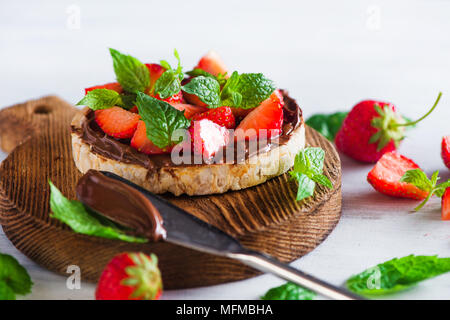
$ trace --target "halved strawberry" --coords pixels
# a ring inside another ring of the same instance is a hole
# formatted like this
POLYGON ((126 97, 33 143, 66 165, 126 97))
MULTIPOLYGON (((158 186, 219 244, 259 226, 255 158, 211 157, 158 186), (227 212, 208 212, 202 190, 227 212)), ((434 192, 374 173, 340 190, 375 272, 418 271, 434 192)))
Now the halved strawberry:
POLYGON ((152 143, 148 138, 146 134, 146 127, 144 121, 140 120, 137 125, 137 129, 132 138, 130 145, 134 148, 140 152, 147 154, 161 154, 170 153, 173 147, 169 147, 161 149, 152 143))
POLYGON ((443 136, 441 147, 442 147, 441 150, 442 159, 443 159, 445 165, 450 169, 450 136, 445 136, 444 138, 443 136))
MULTIPOLYGON (((153 93, 154 86, 156 82, 160 77, 166 70, 165 68, 158 64, 151 63, 153 64, 146 64, 147 69, 148 68, 150 75, 150 82, 149 91, 153 93)), ((173 95, 173 96, 163 99, 160 98, 159 94, 153 94, 151 95, 157 99, 170 103, 181 103, 183 100, 183 95, 181 91, 181 89, 178 93, 173 95)))
POLYGON ((448 188, 447 188, 442 198, 441 203, 442 204, 441 209, 441 216, 442 220, 450 220, 450 187, 448 188))
POLYGON ((236 129, 235 134, 238 139, 254 139, 262 135, 266 135, 268 138, 280 135, 283 121, 283 110, 282 110, 284 103, 283 98, 279 90, 275 90, 269 98, 265 100, 257 107, 252 110, 240 123, 236 129))
POLYGON ((223 74, 227 73, 227 68, 222 60, 218 54, 214 51, 210 51, 200 59, 200 60, 195 68, 198 68, 203 70, 217 77, 219 73, 223 74))
POLYGON ((140 117, 138 114, 131 112, 119 107, 113 107, 108 109, 100 110, 95 111, 95 119, 97 123, 100 127, 106 134, 111 136, 115 138, 124 139, 131 138, 136 130, 140 117))
POLYGON ((428 192, 424 191, 409 183, 404 182, 400 182, 400 180, 407 170, 419 169, 419 166, 410 159, 399 154, 394 151, 394 152, 385 153, 378 161, 374 167, 369 173, 367 177, 368 182, 378 191, 389 196, 409 198, 420 200, 427 198, 428 192))
POLYGON ((202 113, 208 110, 208 108, 189 104, 181 103, 172 103, 174 102, 170 103, 174 108, 180 111, 184 111, 184 114, 187 119, 191 119, 194 115, 201 113, 202 113))
POLYGON ((191 120, 197 120, 207 119, 215 123, 228 129, 235 129, 235 118, 231 108, 226 106, 225 106, 214 109, 211 109, 208 111, 194 115, 191 120))
POLYGON ((151 64, 145 64, 149 71, 150 79, 150 88, 153 88, 155 83, 159 78, 166 70, 165 68, 158 64, 153 63, 151 64))
POLYGON ((90 87, 85 89, 85 94, 86 94, 90 91, 94 90, 95 89, 106 89, 113 90, 119 93, 121 93, 123 92, 123 88, 121 86, 118 82, 113 82, 115 83, 107 83, 107 84, 90 87))
POLYGON ((211 158, 218 151, 223 147, 228 144, 229 140, 229 131, 224 127, 220 126, 213 122, 207 119, 197 121, 193 121, 189 130, 194 151, 199 154, 201 154, 206 158, 211 158))

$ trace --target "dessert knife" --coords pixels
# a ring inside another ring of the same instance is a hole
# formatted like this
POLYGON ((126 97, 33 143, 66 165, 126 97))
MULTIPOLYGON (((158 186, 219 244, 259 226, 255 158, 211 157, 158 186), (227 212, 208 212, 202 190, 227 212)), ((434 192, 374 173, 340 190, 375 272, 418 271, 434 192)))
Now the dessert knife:
POLYGON ((215 227, 199 219, 180 208, 175 206, 163 198, 152 193, 128 180, 110 172, 100 171, 103 174, 108 177, 122 182, 135 189, 145 196, 156 207, 163 219, 163 226, 167 233, 165 241, 196 250, 237 260, 246 265, 263 272, 271 273, 279 277, 297 284, 324 296, 332 299, 347 300, 363 299, 343 288, 337 287, 314 277, 277 260, 265 254, 243 247, 238 240, 215 227))

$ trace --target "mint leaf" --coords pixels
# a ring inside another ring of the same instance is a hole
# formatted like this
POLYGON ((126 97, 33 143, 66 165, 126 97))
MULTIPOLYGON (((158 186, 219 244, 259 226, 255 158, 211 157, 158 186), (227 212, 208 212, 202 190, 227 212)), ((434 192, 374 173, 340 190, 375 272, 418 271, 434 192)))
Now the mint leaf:
POLYGON ((9 255, 0 253, 0 300, 14 300, 16 294, 24 295, 30 293, 33 283, 28 273, 24 267, 20 265, 18 261, 13 257, 9 255))
POLYGON ((299 152, 295 157, 293 170, 289 172, 291 178, 297 180, 298 183, 297 202, 313 195, 316 182, 325 186, 331 189, 333 187, 331 181, 326 176, 322 174, 323 170, 325 156, 325 152, 323 149, 316 147, 309 147, 299 152))
POLYGON ((178 63, 177 69, 173 69, 167 61, 163 60, 160 61, 161 66, 168 70, 166 70, 155 83, 154 93, 159 94, 161 99, 165 99, 174 95, 178 93, 181 89, 181 81, 183 80, 184 76, 182 71, 181 62, 179 55, 175 48, 174 53, 178 63))
POLYGON ((317 114, 313 115, 306 120, 306 124, 313 128, 327 138, 328 140, 333 141, 342 124, 348 113, 349 112, 338 112, 330 114, 317 114))
POLYGON ((0 281, 0 300, 15 300, 16 298, 16 296, 14 292, 4 281, 0 281))
POLYGON ((358 294, 370 296, 390 294, 396 292, 406 289, 416 284, 421 281, 431 278, 450 271, 450 258, 439 258, 436 256, 418 256, 411 255, 401 258, 395 258, 386 262, 377 265, 349 278, 346 282, 348 289, 358 294))
POLYGON ((178 93, 181 89, 181 82, 179 76, 175 70, 166 70, 155 83, 155 87, 154 92, 158 94, 161 99, 165 99, 173 95, 178 93))
POLYGON ((59 220, 68 225, 74 232, 87 235, 120 240, 128 242, 143 243, 148 241, 144 238, 140 238, 128 235, 115 224, 111 222, 105 223, 106 218, 99 219, 88 211, 81 202, 74 200, 69 200, 49 181, 51 191, 50 204, 51 210, 52 212, 51 217, 59 220))
POLYGON ((260 298, 263 300, 312 300, 316 297, 315 293, 291 282, 287 282, 287 283, 278 287, 273 288, 267 291, 265 295, 260 298))
POLYGON ((75 105, 83 105, 87 106, 93 110, 107 109, 116 106, 122 106, 123 104, 121 96, 119 93, 113 90, 105 89, 95 89, 88 92, 83 99, 82 99, 75 105))
POLYGON ((150 83, 150 78, 148 68, 142 63, 137 59, 129 55, 125 55, 114 49, 110 49, 110 52, 113 59, 113 65, 117 80, 120 84, 124 90, 129 92, 134 93, 138 91, 144 92, 148 87, 150 83))
POLYGON ((211 108, 216 108, 222 105, 220 97, 220 85, 218 81, 211 77, 199 76, 194 78, 188 83, 182 87, 182 90, 190 94, 196 95, 200 100, 206 104, 211 108))
POLYGON ((191 77, 203 76, 212 78, 218 81, 221 87, 227 82, 226 73, 224 74, 220 74, 219 72, 218 76, 216 76, 210 73, 199 68, 196 68, 192 70, 185 73, 191 77))
POLYGON ((247 109, 256 107, 260 105, 262 101, 267 100, 273 92, 276 89, 272 81, 268 79, 261 73, 244 73, 239 76, 238 83, 230 90, 237 92, 242 96, 242 100, 241 104, 236 107, 247 109))
POLYGON ((174 143, 178 143, 182 140, 176 141, 172 140, 173 131, 180 129, 187 129, 190 125, 190 120, 186 119, 183 112, 176 109, 166 102, 151 97, 143 93, 138 92, 136 104, 138 108, 140 116, 145 123, 147 136, 157 147, 162 148, 166 147, 174 143))
POLYGON ((442 197, 446 189, 446 188, 450 187, 450 179, 443 183, 437 185, 437 181, 441 178, 439 178, 439 171, 435 171, 432 175, 431 181, 427 176, 421 169, 414 169, 406 171, 400 180, 402 182, 409 183, 424 191, 428 191, 428 196, 423 200, 421 204, 414 209, 415 211, 419 211, 428 201, 433 195, 440 197, 442 197))

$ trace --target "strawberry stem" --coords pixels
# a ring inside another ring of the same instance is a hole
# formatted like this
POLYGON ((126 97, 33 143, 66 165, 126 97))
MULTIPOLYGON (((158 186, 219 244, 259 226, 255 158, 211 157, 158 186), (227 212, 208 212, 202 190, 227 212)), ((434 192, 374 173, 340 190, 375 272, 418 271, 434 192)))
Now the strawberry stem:
POLYGON ((439 92, 438 96, 432 108, 423 116, 417 120, 412 122, 402 123, 398 123, 394 125, 395 127, 406 126, 412 126, 418 123, 424 119, 430 114, 431 114, 438 104, 442 95, 442 92, 439 92))
POLYGON ((423 202, 418 205, 420 206, 417 206, 414 210, 417 212, 418 211, 427 203, 434 193, 434 190, 433 190, 431 191, 430 191, 428 195, 423 202))

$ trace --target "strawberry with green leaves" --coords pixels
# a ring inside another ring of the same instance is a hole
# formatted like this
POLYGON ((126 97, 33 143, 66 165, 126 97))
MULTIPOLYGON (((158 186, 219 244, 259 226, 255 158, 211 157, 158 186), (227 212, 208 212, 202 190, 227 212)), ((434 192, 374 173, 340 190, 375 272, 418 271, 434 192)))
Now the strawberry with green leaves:
POLYGON ((441 155, 445 165, 446 165, 446 167, 450 169, 450 136, 446 136, 444 137, 443 137, 441 145, 441 155))
POLYGON ((395 106, 389 103, 371 100, 362 101, 353 107, 343 122, 342 126, 336 135, 335 142, 338 150, 358 161, 367 162, 376 162, 386 153, 396 150, 401 142, 405 137, 405 127, 412 126, 416 124, 428 116, 436 108, 441 96, 440 92, 434 105, 424 116, 417 120, 412 122, 405 122, 403 118, 397 112, 395 106))
POLYGON ((367 179, 374 189, 384 194, 395 197, 401 197, 419 200, 425 199, 428 196, 429 192, 421 189, 416 186, 405 181, 400 181, 403 175, 409 170, 413 170, 420 169, 418 165, 412 160, 401 155, 394 151, 394 152, 385 153, 378 161, 372 170, 368 174, 367 179))
POLYGON ((108 264, 103 271, 98 282, 95 295, 97 300, 158 300, 162 292, 162 280, 160 271, 158 268, 158 259, 153 253, 149 256, 143 253, 123 253, 114 257, 108 264))

